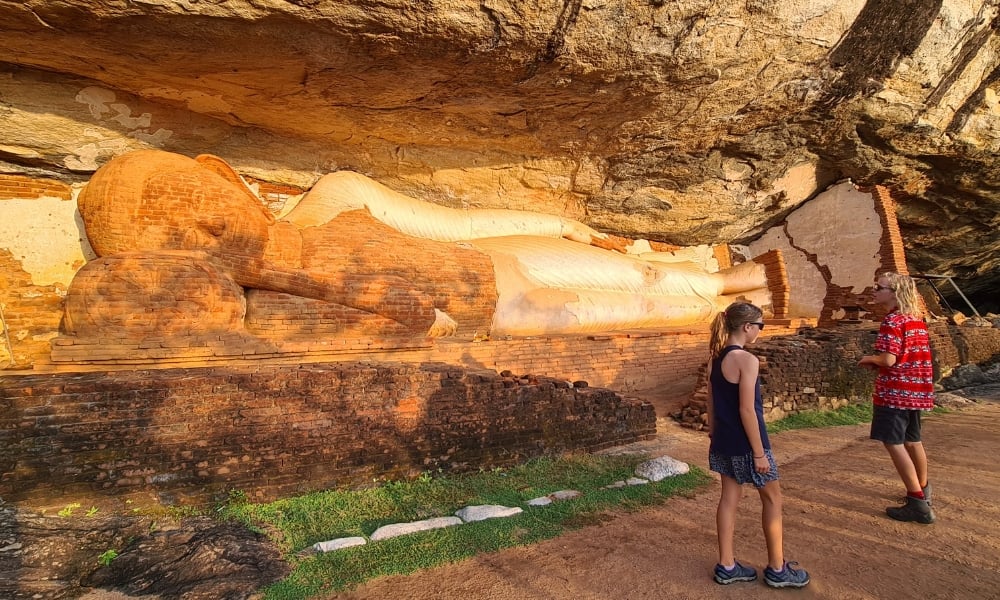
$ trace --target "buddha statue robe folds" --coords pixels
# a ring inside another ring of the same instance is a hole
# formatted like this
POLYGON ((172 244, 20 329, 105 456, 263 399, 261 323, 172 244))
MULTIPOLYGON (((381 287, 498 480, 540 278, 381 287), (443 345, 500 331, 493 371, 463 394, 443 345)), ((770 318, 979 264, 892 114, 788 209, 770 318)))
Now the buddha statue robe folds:
POLYGON ((751 261, 715 274, 662 253, 629 254, 608 249, 607 236, 571 219, 522 211, 450 209, 407 197, 355 172, 339 172, 324 176, 282 220, 274 218, 230 166, 220 159, 206 154, 195 159, 150 149, 116 157, 97 171, 79 196, 79 207, 90 243, 99 257, 80 270, 68 291, 64 328, 69 335, 135 338, 233 331, 262 335, 437 336, 476 331, 515 336, 586 333, 633 329, 656 329, 705 323, 738 296, 769 307, 770 297, 766 267, 751 261))

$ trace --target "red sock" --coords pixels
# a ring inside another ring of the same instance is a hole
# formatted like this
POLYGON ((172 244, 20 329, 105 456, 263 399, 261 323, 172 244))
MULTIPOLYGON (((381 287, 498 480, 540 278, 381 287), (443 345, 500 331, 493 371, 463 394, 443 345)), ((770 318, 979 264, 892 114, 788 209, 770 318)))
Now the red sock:
POLYGON ((916 498, 921 500, 925 500, 925 496, 922 490, 918 490, 916 491, 909 491, 907 494, 908 496, 916 498))

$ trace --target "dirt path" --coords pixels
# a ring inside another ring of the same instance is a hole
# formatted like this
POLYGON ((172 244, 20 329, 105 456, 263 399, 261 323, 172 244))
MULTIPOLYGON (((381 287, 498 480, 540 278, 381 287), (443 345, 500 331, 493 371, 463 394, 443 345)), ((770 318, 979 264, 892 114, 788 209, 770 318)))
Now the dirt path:
MULTIPOLYGON (((783 480, 786 559, 799 561, 812 575, 812 583, 804 590, 774 592, 761 581, 722 587, 713 582, 709 573, 716 560, 714 513, 719 491, 718 483, 689 498, 680 498, 641 513, 617 516, 603 525, 589 527, 537 545, 503 551, 407 576, 380 578, 350 593, 330 596, 342 600, 381 599, 552 599, 773 598, 775 593, 826 599, 936 598, 973 599, 1000 598, 1000 466, 1000 404, 996 398, 944 415, 931 415, 925 420, 924 438, 930 460, 937 522, 928 526, 892 521, 883 512, 903 491, 882 446, 867 439, 867 425, 788 432, 771 437, 783 480)), ((667 454, 707 469, 707 438, 663 420, 656 440, 642 445, 656 455, 667 454)), ((746 489, 737 526, 737 552, 741 561, 760 568, 767 559, 759 523, 760 501, 750 487, 746 489)))

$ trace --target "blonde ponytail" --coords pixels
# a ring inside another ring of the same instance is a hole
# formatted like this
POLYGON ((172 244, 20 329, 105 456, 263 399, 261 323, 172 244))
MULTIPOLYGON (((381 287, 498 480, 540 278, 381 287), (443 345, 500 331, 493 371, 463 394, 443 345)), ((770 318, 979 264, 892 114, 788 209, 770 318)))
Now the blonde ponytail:
POLYGON ((728 335, 726 327, 726 312, 718 312, 711 323, 710 346, 710 357, 714 359, 723 348, 728 335))
POLYGON ((725 346, 729 334, 737 330, 745 324, 762 320, 763 314, 762 309, 750 303, 744 302, 734 302, 725 311, 718 313, 712 321, 709 348, 711 358, 715 358, 725 346))

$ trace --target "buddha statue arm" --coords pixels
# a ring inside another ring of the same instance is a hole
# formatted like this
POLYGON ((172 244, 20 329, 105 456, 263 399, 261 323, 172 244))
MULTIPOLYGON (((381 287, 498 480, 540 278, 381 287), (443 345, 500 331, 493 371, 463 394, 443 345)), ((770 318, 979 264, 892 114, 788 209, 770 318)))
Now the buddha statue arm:
POLYGON ((563 238, 587 244, 607 236, 575 220, 548 214, 502 209, 477 209, 461 210, 440 206, 404 195, 360 174, 348 171, 341 171, 324 176, 283 219, 302 227, 323 225, 344 211, 365 209, 376 219, 402 233, 415 237, 447 242, 516 235, 530 235, 554 238, 563 238))
POLYGON ((455 332, 456 325, 447 315, 436 309, 431 298, 400 277, 375 273, 341 272, 336 273, 281 267, 261 261, 246 261, 229 267, 237 283, 246 287, 285 293, 334 303, 382 316, 435 336, 449 335, 455 332))

